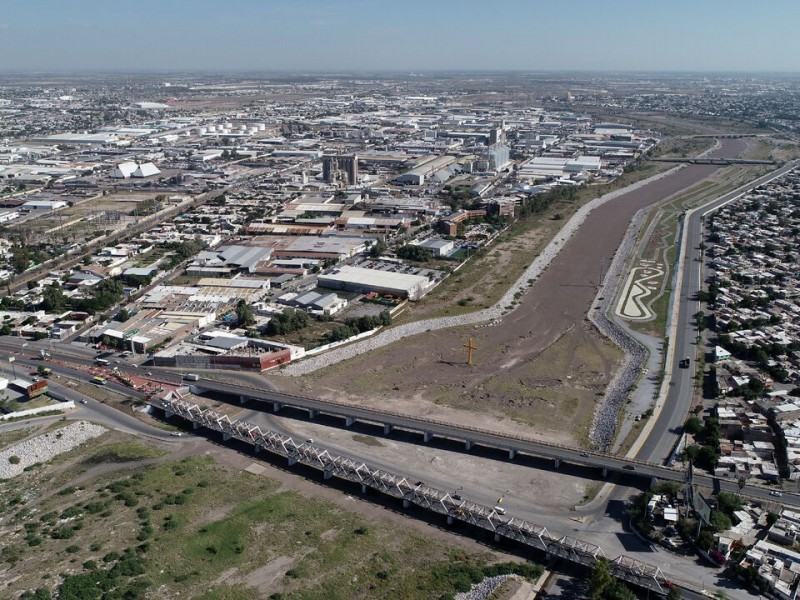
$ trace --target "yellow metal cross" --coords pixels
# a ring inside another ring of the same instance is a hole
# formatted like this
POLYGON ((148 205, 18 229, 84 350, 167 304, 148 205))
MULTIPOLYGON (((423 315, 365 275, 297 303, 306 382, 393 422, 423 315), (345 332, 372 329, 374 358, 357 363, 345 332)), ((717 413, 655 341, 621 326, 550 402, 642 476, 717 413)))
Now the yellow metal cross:
POLYGON ((468 344, 464 344, 463 347, 467 348, 467 354, 468 358, 467 363, 468 365, 472 365, 473 351, 479 349, 473 345, 472 339, 470 336, 469 339, 468 344))

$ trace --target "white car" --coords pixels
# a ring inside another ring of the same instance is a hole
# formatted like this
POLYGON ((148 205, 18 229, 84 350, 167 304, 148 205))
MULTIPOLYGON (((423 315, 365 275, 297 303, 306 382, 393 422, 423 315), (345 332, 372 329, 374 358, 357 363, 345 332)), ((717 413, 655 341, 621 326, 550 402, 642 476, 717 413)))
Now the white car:
POLYGON ((771 491, 770 494, 771 496, 778 497, 782 497, 782 492, 778 491, 771 491))
POLYGON ((182 432, 174 431, 176 432, 171 432, 170 436, 171 435, 175 437, 180 437, 182 436, 182 432))
POLYGON ((86 404, 89 402, 85 399, 81 399, 79 402, 82 404, 86 404))

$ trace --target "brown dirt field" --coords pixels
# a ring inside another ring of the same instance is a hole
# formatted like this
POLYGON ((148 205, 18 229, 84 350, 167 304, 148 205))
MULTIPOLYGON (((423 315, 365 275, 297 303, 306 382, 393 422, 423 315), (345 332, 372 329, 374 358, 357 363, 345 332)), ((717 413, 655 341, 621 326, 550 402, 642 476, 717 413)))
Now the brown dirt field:
MULTIPOLYGON (((520 306, 497 326, 459 328, 422 334, 301 378, 273 378, 281 389, 342 400, 459 423, 517 433, 563 443, 583 443, 596 401, 601 398, 621 353, 601 336, 586 319, 600 272, 615 253, 634 213, 702 180, 717 169, 709 166, 687 166, 676 173, 622 196, 593 212, 543 275, 520 300, 520 306), (478 349, 473 367, 466 366, 463 345, 471 335, 478 349), (509 423, 509 418, 534 428, 509 423)), ((714 155, 733 157, 745 147, 742 140, 726 140, 714 155)))

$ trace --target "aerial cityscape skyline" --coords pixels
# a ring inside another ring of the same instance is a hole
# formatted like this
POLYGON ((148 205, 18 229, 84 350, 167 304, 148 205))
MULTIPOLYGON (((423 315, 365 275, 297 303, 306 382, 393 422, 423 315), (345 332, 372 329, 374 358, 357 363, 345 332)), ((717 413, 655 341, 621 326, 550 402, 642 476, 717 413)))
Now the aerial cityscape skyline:
POLYGON ((800 589, 800 214, 800 3, 708 0, 573 2, 416 0, 139 0, 135 2, 4 0, 0 14, 0 600, 494 600, 799 599, 800 589))
POLYGON ((8 1, 0 18, 0 72, 41 71, 264 71, 487 70, 675 71, 796 72, 800 41, 792 29, 800 19, 800 4, 784 1, 757 4, 743 1, 694 3, 684 0, 661 5, 622 1, 603 5, 585 0, 572 2, 568 11, 558 4, 544 4, 511 0, 491 9, 476 1, 424 3, 418 0, 396 3, 349 0, 333 3, 311 0, 301 3, 240 1, 231 5, 207 1, 160 3, 148 0, 129 5, 119 4, 112 9, 96 0, 69 3, 41 0, 33 11, 28 2, 8 1))

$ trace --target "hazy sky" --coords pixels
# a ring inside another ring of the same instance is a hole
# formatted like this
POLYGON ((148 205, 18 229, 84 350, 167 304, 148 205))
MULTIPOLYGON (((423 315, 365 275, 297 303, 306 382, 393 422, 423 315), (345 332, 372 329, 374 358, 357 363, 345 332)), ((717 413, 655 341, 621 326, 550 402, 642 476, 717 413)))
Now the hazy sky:
POLYGON ((493 69, 532 70, 648 70, 800 71, 800 0, 234 0, 1 0, 0 5, 0 71, 169 70, 242 71, 304 70, 309 71, 493 69))

